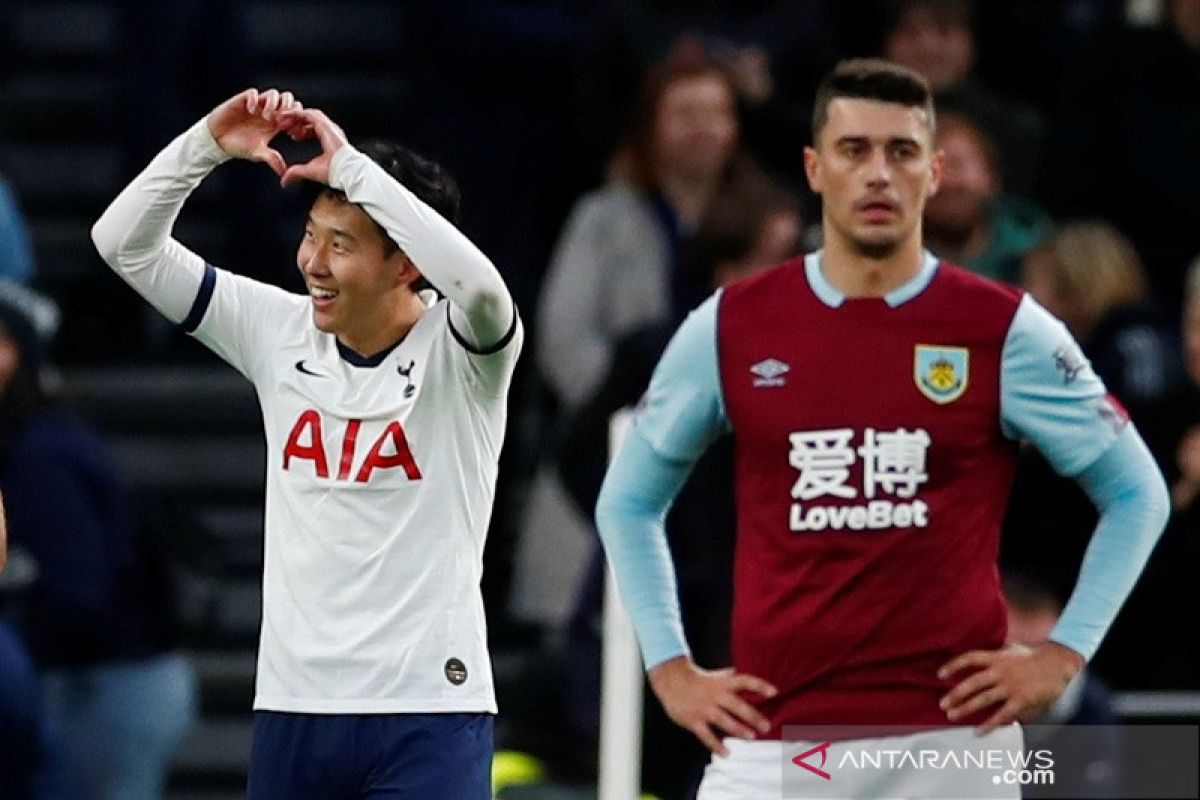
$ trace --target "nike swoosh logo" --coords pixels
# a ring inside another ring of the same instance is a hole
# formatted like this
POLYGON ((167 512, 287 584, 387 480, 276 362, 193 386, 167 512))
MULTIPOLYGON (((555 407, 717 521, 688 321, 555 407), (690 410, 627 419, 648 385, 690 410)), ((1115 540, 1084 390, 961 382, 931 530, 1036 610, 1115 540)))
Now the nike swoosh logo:
POLYGON ((295 363, 295 369, 302 373, 310 376, 323 378, 328 376, 322 373, 314 372, 305 366, 305 360, 301 359, 295 363))

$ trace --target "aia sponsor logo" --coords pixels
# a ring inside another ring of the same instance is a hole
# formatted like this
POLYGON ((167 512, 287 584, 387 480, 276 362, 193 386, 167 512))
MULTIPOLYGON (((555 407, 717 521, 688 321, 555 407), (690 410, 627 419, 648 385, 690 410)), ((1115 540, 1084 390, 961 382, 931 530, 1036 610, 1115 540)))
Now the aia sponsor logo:
MULTIPOLYGON (((376 470, 401 468, 410 481, 420 480, 422 475, 411 450, 402 426, 397 420, 389 422, 360 459, 359 438, 363 420, 350 419, 345 422, 337 465, 337 473, 334 480, 367 484, 376 470)), ((283 470, 293 470, 293 461, 309 461, 316 477, 326 479, 330 477, 330 460, 324 444, 324 432, 328 424, 317 409, 309 409, 302 412, 291 427, 283 453, 283 470)))

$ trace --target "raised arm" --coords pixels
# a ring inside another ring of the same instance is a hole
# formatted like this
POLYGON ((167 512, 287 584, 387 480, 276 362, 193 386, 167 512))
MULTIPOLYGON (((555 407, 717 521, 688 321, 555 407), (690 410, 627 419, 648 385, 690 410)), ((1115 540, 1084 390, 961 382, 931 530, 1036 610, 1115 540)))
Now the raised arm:
POLYGON ((183 321, 192 306, 204 276, 204 261, 170 237, 171 229, 187 197, 216 166, 234 157, 267 163, 279 176, 287 169, 280 154, 269 146, 269 141, 280 132, 294 131, 294 122, 281 120, 279 112, 299 106, 289 92, 246 90, 229 99, 162 150, 133 182, 116 198, 92 228, 92 239, 102 257, 120 276, 172 321, 183 321))
POLYGON ((476 350, 487 351, 506 339, 515 324, 515 308, 508 290, 495 266, 465 235, 365 155, 350 145, 342 129, 317 109, 295 109, 282 115, 282 119, 295 125, 300 137, 315 135, 323 152, 307 163, 288 167, 282 179, 285 184, 300 179, 313 180, 345 193, 348 200, 362 207, 389 235, 423 275, 450 300, 453 326, 476 350))

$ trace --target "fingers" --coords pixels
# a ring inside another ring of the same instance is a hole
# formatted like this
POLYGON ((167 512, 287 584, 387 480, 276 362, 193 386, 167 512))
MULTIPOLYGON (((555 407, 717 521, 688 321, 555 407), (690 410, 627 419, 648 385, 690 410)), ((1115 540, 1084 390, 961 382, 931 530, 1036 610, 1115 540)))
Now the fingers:
POLYGON ((285 120, 297 119, 306 125, 311 127, 321 145, 323 151, 330 153, 334 152, 347 142, 344 132, 320 109, 312 108, 303 108, 288 112, 285 116, 285 120))
POLYGON ((948 719, 954 721, 1004 702, 1008 699, 1008 693, 1003 686, 996 685, 982 690, 960 704, 947 707, 946 711, 948 719))
POLYGON ((251 160, 258 161, 265 163, 282 179, 288 170, 285 160, 279 152, 272 148, 260 148, 251 155, 251 160))
POLYGON ((753 675, 741 674, 734 675, 735 682, 734 689, 737 691, 743 691, 752 692, 768 698, 775 697, 778 693, 777 688, 768 682, 753 675))
POLYGON ((281 180, 281 185, 285 187, 299 180, 318 180, 319 174, 317 170, 311 163, 299 164, 288 167, 280 174, 281 180))
POLYGON ((979 734, 984 735, 1000 727, 1010 724, 1016 720, 1018 716, 1022 711, 1020 704, 1014 700, 1009 700, 1005 705, 996 712, 977 728, 979 734))
POLYGON ((960 655, 944 665, 938 670, 937 677, 944 680, 965 669, 973 667, 978 668, 988 666, 995 657, 996 651, 981 651, 977 650, 960 655))
POLYGON ((707 723, 703 722, 699 722, 689 727, 689 729, 710 751, 723 756, 728 756, 728 751, 722 742, 713 732, 707 723))
MULTIPOLYGON (((760 733, 767 733, 770 729, 770 723, 766 716, 734 694, 725 700, 723 707, 738 718, 756 729, 760 733)), ((748 738, 753 738, 753 732, 746 728, 746 732, 752 735, 748 738)))
POLYGON ((977 693, 994 685, 998 679, 998 675, 991 669, 985 669, 977 672, 960 682, 950 691, 945 694, 939 704, 944 711, 956 706, 977 693))
POLYGON ((710 721, 727 733, 740 739, 752 740, 757 738, 757 733, 767 733, 770 728, 770 724, 765 717, 738 699, 731 699, 723 706, 716 708, 710 721))

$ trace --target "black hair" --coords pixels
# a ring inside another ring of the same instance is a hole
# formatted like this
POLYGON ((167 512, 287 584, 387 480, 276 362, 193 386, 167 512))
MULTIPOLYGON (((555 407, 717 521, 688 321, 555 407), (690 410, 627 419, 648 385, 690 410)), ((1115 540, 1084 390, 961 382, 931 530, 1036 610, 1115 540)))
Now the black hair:
MULTIPOLYGON (((390 175, 441 216, 457 226, 459 222, 461 195, 456 181, 441 165, 392 140, 372 139, 354 144, 355 148, 376 162, 390 175)), ((309 210, 321 196, 333 196, 345 199, 344 194, 323 184, 308 181, 302 188, 304 207, 309 210)), ((399 248, 382 227, 376 223, 383 238, 389 255, 399 248)))
POLYGON ((935 128, 935 116, 932 91, 926 79, 914 70, 882 59, 853 59, 840 62, 818 87, 814 104, 812 127, 813 143, 817 142, 821 131, 828 122, 829 105, 832 100, 842 98, 873 100, 924 109, 931 136, 935 128))

